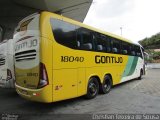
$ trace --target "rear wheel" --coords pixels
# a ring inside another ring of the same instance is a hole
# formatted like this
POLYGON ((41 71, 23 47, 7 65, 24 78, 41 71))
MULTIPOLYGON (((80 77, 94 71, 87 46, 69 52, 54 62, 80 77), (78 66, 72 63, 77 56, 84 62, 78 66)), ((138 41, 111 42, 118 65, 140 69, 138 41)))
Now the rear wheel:
POLYGON ((110 76, 108 75, 107 74, 104 78, 100 91, 100 92, 104 94, 109 93, 112 87, 112 80, 110 76))
POLYGON ((99 91, 99 85, 98 80, 94 77, 90 78, 90 79, 88 83, 87 92, 86 97, 87 99, 91 99, 96 97, 99 91))

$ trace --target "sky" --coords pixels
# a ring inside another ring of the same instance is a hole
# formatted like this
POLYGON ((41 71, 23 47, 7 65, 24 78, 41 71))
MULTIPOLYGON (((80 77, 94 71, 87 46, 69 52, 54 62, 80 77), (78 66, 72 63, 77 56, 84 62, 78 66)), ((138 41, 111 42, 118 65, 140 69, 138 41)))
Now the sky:
POLYGON ((136 42, 143 39, 147 37, 150 37, 155 34, 160 32, 160 0, 93 0, 93 2, 86 17, 84 21, 84 23, 102 30, 121 36, 121 31, 122 33, 122 37, 126 38, 132 41, 136 42))

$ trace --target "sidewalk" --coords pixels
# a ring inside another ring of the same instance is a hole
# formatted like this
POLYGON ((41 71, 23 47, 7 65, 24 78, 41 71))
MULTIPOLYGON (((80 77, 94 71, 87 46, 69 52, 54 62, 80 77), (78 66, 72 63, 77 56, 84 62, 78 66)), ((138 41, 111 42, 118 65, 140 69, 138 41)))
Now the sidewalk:
POLYGON ((147 68, 156 69, 160 69, 160 63, 148 63, 147 66, 147 68))

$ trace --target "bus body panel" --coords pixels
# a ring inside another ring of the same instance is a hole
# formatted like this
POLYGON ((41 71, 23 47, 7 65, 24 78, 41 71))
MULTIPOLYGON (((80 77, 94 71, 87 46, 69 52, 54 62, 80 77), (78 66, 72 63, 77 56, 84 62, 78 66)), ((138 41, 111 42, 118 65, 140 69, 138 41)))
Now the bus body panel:
MULTIPOLYGON (((88 51, 75 50, 68 48, 56 43, 54 43, 53 46, 53 48, 60 52, 53 52, 53 69, 69 69, 67 68, 74 69, 83 68, 85 73, 84 73, 86 77, 85 77, 83 81, 87 81, 85 82, 85 86, 86 84, 91 76, 95 76, 96 75, 100 77, 101 79, 101 84, 103 81, 103 79, 106 74, 112 74, 113 76, 113 84, 119 84, 121 80, 121 76, 123 73, 128 60, 128 56, 105 53, 87 52, 88 51), (102 63, 98 61, 101 61, 102 56, 105 56, 114 57, 118 59, 118 57, 122 57, 123 58, 123 62, 121 63, 115 63, 115 61, 109 61, 112 63, 102 63), (76 60, 76 56, 78 58, 82 57, 84 60, 83 62, 77 61, 73 61, 73 56, 76 60), (95 63, 96 58, 95 58, 98 54, 97 61, 100 63, 95 63), (73 62, 69 62, 69 60, 71 61, 73 62)), ((54 75, 54 72, 53 73, 54 75)), ((85 87, 86 89, 86 86, 85 87)))
POLYGON ((53 83, 54 81, 53 86, 53 101, 57 101, 61 100, 68 99, 72 98, 77 97, 77 69, 61 69, 59 70, 53 70, 54 77, 52 78, 54 78, 53 83))
POLYGON ((7 43, 6 42, 1 44, 0 45, 0 87, 4 87, 6 85, 7 73, 7 63, 6 61, 7 57, 6 59, 7 55, 7 48, 6 50, 7 46, 7 43))
POLYGON ((138 59, 138 57, 130 56, 129 55, 129 59, 125 67, 125 69, 121 79, 120 83, 130 80, 135 79, 133 78, 138 78, 140 75, 141 70, 143 67, 143 59, 139 57, 138 59))
POLYGON ((78 68, 77 71, 78 69, 77 82, 78 86, 77 84, 78 89, 77 87, 78 91, 77 89, 77 96, 81 96, 86 94, 87 89, 86 85, 87 87, 86 81, 87 81, 85 77, 86 75, 86 69, 84 68, 78 68))
POLYGON ((78 86, 77 90, 78 92, 77 96, 80 96, 86 94, 87 90, 87 84, 89 79, 93 76, 98 76, 100 79, 102 84, 103 80, 103 79, 106 74, 111 74, 113 77, 113 84, 119 84, 121 81, 121 75, 122 75, 128 60, 128 56, 123 55, 123 63, 108 63, 110 64, 104 63, 96 64, 95 61, 95 56, 98 55, 102 56, 121 57, 121 55, 116 55, 103 53, 87 52, 88 51, 75 50, 71 49, 54 42, 53 47, 53 95, 53 101, 57 101, 70 98, 76 97, 76 95, 73 91, 75 87, 73 89, 71 85, 75 82, 77 82, 77 86, 78 86), (83 62, 77 61, 72 61, 74 56, 74 58, 79 57, 79 58, 83 56, 84 60, 83 62), (70 86, 70 88, 68 87, 64 87, 66 86, 70 86), (77 75, 80 74, 79 76, 77 75))
POLYGON ((13 39, 11 39, 4 42, 5 43, 0 44, 0 86, 4 88, 14 88, 15 78, 14 70, 13 55, 13 39))
POLYGON ((15 79, 14 64, 14 55, 13 57, 14 53, 14 39, 11 39, 7 41, 7 56, 8 70, 10 71, 12 79, 11 77, 10 81, 9 79, 8 82, 7 85, 8 83, 7 88, 15 88, 15 79))

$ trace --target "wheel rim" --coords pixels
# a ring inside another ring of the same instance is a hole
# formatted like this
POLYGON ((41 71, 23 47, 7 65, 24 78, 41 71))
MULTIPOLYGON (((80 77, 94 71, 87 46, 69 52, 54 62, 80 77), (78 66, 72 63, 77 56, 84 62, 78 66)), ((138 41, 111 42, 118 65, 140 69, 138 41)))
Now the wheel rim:
POLYGON ((97 87, 95 83, 90 83, 89 86, 89 93, 93 96, 95 96, 97 92, 97 87))
POLYGON ((105 80, 105 82, 103 86, 106 91, 109 91, 111 87, 110 80, 105 80))

